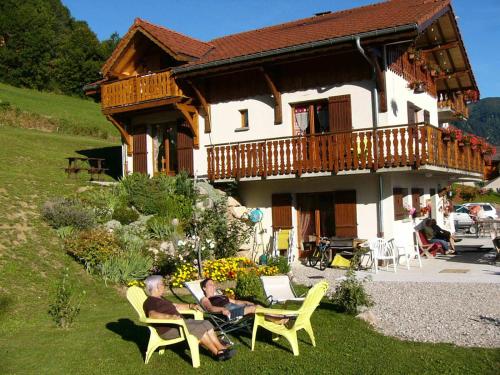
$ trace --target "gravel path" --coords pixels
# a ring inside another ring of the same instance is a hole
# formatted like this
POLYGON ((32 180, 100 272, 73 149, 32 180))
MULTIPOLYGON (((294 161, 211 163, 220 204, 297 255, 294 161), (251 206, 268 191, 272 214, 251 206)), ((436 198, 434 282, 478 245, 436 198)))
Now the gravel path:
MULTIPOLYGON (((374 299, 375 305, 371 310, 377 318, 375 325, 376 329, 385 334, 408 340, 431 342, 445 342, 463 346, 494 347, 500 347, 500 284, 471 283, 393 282, 376 282, 370 281, 365 285, 368 292, 374 299)), ((330 282, 330 293, 334 290, 338 278, 344 275, 345 271, 333 269, 321 271, 300 265, 295 265, 293 271, 295 281, 302 284, 311 285, 324 278, 330 282)))

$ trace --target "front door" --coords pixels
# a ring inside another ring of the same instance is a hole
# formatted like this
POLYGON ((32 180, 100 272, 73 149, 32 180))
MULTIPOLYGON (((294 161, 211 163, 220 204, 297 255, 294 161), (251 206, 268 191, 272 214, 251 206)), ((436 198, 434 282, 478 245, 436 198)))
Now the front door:
POLYGON ((356 191, 352 190, 347 191, 336 191, 334 196, 335 200, 334 204, 335 210, 335 237, 357 238, 357 223, 356 200, 356 191))
POLYGON ((146 174, 148 173, 147 166, 147 135, 146 126, 140 126, 133 129, 133 172, 146 174))

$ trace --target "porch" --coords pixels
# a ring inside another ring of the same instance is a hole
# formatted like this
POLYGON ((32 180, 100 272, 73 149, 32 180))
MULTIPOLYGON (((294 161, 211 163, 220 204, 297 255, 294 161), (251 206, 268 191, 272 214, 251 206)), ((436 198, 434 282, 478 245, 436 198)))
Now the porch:
POLYGON ((441 129, 424 123, 357 129, 312 135, 283 137, 235 143, 226 143, 207 146, 208 178, 213 181, 217 180, 261 178, 265 179, 274 176, 300 176, 306 173, 315 174, 336 174, 340 172, 365 172, 383 169, 389 170, 403 167, 417 169, 428 166, 457 170, 482 177, 484 170, 484 159, 479 147, 468 145, 461 145, 446 138, 441 129))

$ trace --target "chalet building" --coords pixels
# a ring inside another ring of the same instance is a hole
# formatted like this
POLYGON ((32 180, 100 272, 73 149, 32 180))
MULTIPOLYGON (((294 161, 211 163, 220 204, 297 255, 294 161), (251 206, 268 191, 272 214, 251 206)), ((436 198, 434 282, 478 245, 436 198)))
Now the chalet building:
POLYGON ((100 96, 103 114, 120 132, 123 142, 123 173, 175 174, 182 170, 214 182, 237 181, 244 205, 264 210, 263 224, 268 237, 279 228, 293 228, 297 252, 313 236, 328 236, 370 238, 383 234, 387 238, 411 232, 407 209, 413 206, 418 210, 430 199, 437 222, 443 221, 442 200, 437 192, 456 179, 481 180, 484 167, 484 159, 481 150, 452 140, 444 129, 451 119, 468 116, 466 104, 479 99, 479 92, 449 0, 395 0, 338 12, 326 12, 292 22, 227 36, 203 42, 140 19, 136 20, 102 69, 103 80, 86 86, 87 94, 100 96))

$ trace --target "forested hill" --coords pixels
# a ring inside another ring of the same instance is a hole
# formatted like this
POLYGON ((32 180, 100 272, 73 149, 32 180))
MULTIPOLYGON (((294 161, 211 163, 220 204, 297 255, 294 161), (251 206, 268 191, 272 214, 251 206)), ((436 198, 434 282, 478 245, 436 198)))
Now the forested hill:
POLYGON ((487 139, 491 144, 500 145, 500 97, 493 97, 482 99, 476 103, 474 103, 469 105, 469 119, 466 121, 458 121, 454 123, 454 125, 465 131, 478 135, 487 139))
POLYGON ((99 70, 103 63, 111 53, 120 39, 115 32, 109 39, 101 42, 85 22, 76 20, 72 17, 68 8, 63 5, 60 0, 0 0, 0 81, 19 87, 24 87, 73 95, 83 95, 82 88, 84 84, 99 79, 99 70))

